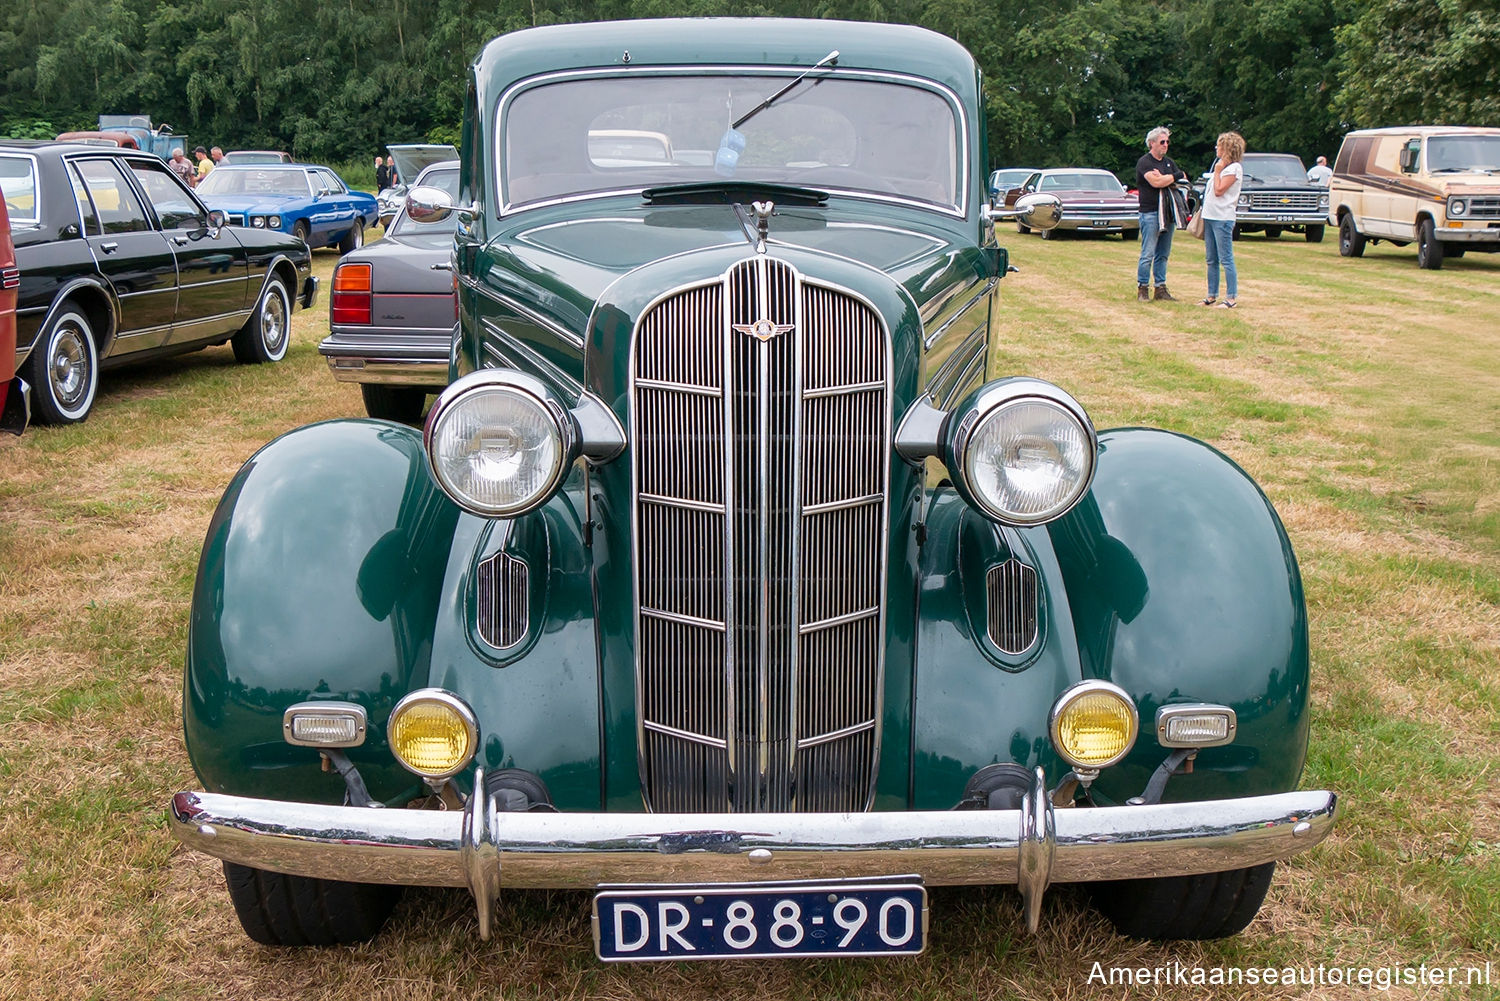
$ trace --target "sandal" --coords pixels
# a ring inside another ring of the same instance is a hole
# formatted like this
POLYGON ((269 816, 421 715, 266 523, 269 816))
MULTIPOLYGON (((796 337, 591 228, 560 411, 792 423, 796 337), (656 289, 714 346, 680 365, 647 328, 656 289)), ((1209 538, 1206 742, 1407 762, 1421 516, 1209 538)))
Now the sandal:
POLYGON ((1200 305, 1206 307, 1210 307, 1215 305, 1218 299, 1212 297, 1202 299, 1200 305))
POLYGON ((1236 308, 1237 304, 1235 300, 1225 300, 1217 303, 1217 308, 1231 309, 1236 308))

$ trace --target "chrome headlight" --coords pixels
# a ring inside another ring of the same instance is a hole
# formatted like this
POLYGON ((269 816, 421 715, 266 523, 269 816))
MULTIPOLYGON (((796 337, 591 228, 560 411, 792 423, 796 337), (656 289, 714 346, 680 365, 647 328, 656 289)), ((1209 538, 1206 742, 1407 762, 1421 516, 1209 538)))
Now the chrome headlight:
POLYGON ((484 517, 513 517, 537 508, 550 498, 579 451, 573 419, 539 380, 514 371, 485 370, 463 377, 442 393, 429 415, 423 435, 430 468, 436 482, 461 508, 484 517))
POLYGON ((280 229, 282 222, 280 215, 271 215, 266 218, 266 224, 269 229, 280 229))
POLYGON ((1325 209, 1328 207, 1330 200, 1329 194, 1324 193, 1319 196, 1319 207, 1325 209))
POLYGON ((1448 206, 1448 215, 1456 217, 1465 215, 1468 207, 1465 200, 1460 198, 1450 199, 1448 206))
POLYGON ((252 216, 249 220, 250 228, 264 228, 266 224, 266 220, 262 217, 256 216, 252 216))
POLYGON ((1053 520, 1068 512, 1086 492, 1094 475, 1098 446, 1097 434, 1083 409, 1069 394, 1048 383, 1024 377, 998 381, 982 388, 956 412, 956 428, 948 447, 948 466, 970 501, 995 520, 1012 525, 1037 525, 1053 520))
POLYGON ((1241 206, 1248 206, 1252 200, 1248 193, 1241 193, 1238 197, 1237 204, 1241 206))

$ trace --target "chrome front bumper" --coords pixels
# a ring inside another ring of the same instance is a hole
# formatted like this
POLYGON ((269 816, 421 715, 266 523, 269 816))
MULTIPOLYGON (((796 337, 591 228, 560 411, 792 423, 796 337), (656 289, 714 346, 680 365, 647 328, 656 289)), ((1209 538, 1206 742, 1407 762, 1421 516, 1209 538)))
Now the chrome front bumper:
POLYGON ((299 804, 198 792, 179 792, 170 803, 169 827, 183 844, 218 858, 265 870, 354 882, 469 887, 477 900, 481 937, 489 937, 491 914, 501 888, 591 888, 606 883, 751 882, 919 874, 928 885, 1017 884, 1024 896, 1029 927, 1036 928, 1043 894, 1050 883, 1193 874, 1242 868, 1292 856, 1319 843, 1332 829, 1338 798, 1331 792, 1313 791, 1194 803, 1098 808, 1053 808, 1040 769, 1020 810, 838 814, 608 814, 505 812, 484 791, 483 775, 476 773, 474 793, 462 813, 299 804))

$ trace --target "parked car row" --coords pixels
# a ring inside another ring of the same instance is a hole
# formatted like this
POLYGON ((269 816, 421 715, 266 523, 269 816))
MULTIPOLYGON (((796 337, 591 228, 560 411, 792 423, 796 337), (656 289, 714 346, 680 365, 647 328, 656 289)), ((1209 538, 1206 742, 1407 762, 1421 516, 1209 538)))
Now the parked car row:
POLYGON ((117 147, 12 141, 0 143, 0 179, 15 248, 15 269, 6 271, 4 284, 17 290, 15 365, 30 385, 37 419, 58 425, 85 420, 95 402, 101 371, 119 364, 228 342, 241 363, 275 362, 287 352, 293 304, 312 305, 317 289, 306 241, 282 234, 228 226, 223 212, 209 208, 155 156, 117 147))

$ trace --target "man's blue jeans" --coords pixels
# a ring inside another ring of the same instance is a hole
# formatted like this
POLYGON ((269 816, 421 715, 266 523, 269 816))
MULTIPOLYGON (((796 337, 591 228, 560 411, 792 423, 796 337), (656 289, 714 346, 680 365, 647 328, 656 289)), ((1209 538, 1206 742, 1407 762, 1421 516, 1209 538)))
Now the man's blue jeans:
POLYGON ((1141 248, 1136 282, 1142 286, 1150 284, 1154 265, 1154 283, 1159 286, 1166 283, 1167 263, 1174 231, 1171 227, 1162 230, 1158 213, 1152 211, 1140 213, 1140 228, 1141 248))
POLYGON ((1233 237, 1234 220, 1205 219, 1205 239, 1207 274, 1207 290, 1209 298, 1217 298, 1219 289, 1219 269, 1222 264, 1226 286, 1226 299, 1236 300, 1237 286, 1237 274, 1234 256, 1233 237))

